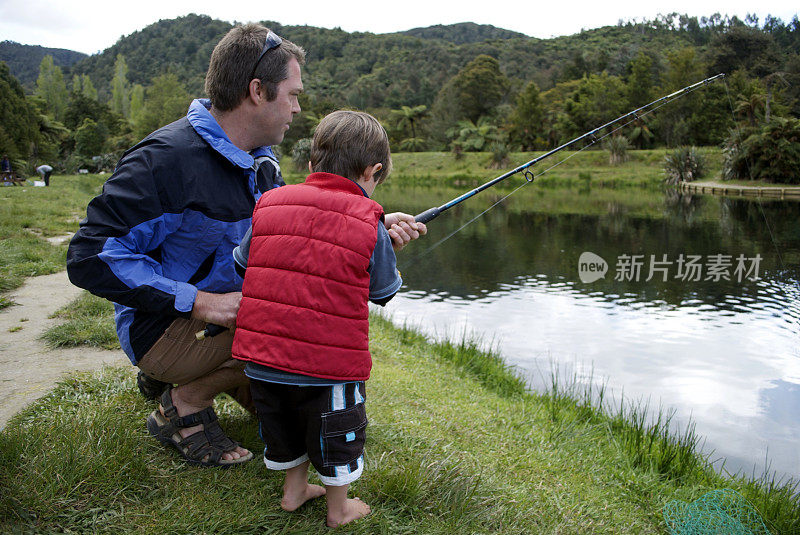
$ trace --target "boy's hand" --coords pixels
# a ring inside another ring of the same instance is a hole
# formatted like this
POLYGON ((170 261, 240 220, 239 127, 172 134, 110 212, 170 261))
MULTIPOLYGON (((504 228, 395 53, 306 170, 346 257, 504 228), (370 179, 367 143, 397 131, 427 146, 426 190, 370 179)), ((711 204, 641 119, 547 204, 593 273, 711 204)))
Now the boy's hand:
POLYGON ((384 219, 384 223, 392 240, 392 246, 395 251, 399 251, 405 247, 410 241, 414 240, 427 233, 427 226, 423 223, 419 223, 414 220, 414 216, 400 212, 385 215, 384 219))

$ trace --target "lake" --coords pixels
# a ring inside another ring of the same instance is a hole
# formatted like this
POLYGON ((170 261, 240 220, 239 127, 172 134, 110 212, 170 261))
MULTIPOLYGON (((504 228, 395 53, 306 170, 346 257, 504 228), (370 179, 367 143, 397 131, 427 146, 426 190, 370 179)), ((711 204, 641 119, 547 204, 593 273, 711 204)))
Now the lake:
MULTIPOLYGON (((512 190, 491 189, 464 202, 429 223, 429 234, 397 255, 405 286, 385 309, 395 323, 413 325, 431 336, 460 338, 464 332, 494 346, 537 390, 545 387, 554 368, 563 376, 576 376, 580 382, 603 384, 612 395, 675 412, 674 422, 681 430, 692 420, 716 469, 759 476, 766 471, 781 477, 800 477, 800 237, 800 203, 678 194, 672 190, 591 188, 591 182, 564 190, 537 179, 441 243, 446 238, 512 190)), ((415 214, 456 197, 474 185, 402 187, 404 177, 395 177, 376 190, 375 198, 388 210, 415 214)))

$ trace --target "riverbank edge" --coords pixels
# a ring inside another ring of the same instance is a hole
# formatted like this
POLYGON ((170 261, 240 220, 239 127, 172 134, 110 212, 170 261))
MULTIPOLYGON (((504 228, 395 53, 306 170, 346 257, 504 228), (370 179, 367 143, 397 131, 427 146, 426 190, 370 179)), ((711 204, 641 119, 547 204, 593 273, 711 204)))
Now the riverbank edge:
MULTIPOLYGON (((690 428, 675 436, 669 431, 668 416, 658 414, 655 424, 647 424, 646 411, 636 406, 613 413, 603 409, 603 392, 580 390, 573 378, 553 377, 549 392, 539 393, 528 390, 520 377, 495 352, 482 350, 479 343, 471 339, 432 341, 412 328, 394 326, 388 318, 372 314, 371 345, 376 365, 368 387, 373 399, 370 405, 372 428, 383 430, 398 425, 390 434, 407 438, 416 445, 409 454, 424 457, 436 454, 457 455, 469 477, 487 481, 492 493, 502 492, 519 502, 524 495, 534 502, 541 498, 531 492, 557 493, 557 501, 581 501, 580 511, 561 512, 567 524, 582 525, 590 516, 601 532, 639 532, 642 528, 664 530, 661 508, 671 499, 692 500, 713 489, 734 488, 749 501, 775 533, 800 533, 800 503, 795 495, 796 484, 765 478, 723 477, 715 473, 707 460, 696 452, 697 440, 690 428), (518 459, 509 467, 509 452, 529 443, 549 452, 541 463, 518 459), (479 443, 506 444, 499 449, 475 450, 459 435, 474 432, 479 443), (615 504, 609 508, 614 520, 600 518, 602 502, 615 504), (423 382, 446 387, 438 400, 435 388, 420 386, 423 382), (440 452, 440 441, 448 441, 449 453, 440 452), (504 423, 496 428, 485 423, 487 419, 504 423), (545 475, 556 480, 546 483, 539 480, 545 475), (508 481, 499 489, 496 477, 508 481), (434 448, 421 448, 418 444, 434 444, 434 448), (475 429, 466 430, 472 417, 475 429), (596 472, 584 479, 584 471, 596 472), (466 417, 468 422, 459 424, 457 420, 466 417), (624 523, 616 525, 621 514, 624 523), (395 424, 401 414, 403 423, 395 424), (498 467, 506 473, 495 473, 498 467)), ((57 394, 35 404, 10 421, 11 431, 0 433, 4 449, 8 436, 28 436, 37 414, 70 412, 71 399, 59 404, 57 394)), ((70 417, 73 434, 95 426, 70 417)), ((532 516, 548 514, 537 509, 535 503, 517 503, 518 507, 531 507, 532 516)), ((36 459, 40 455, 19 444, 14 449, 36 459)), ((0 497, 19 494, 4 487, 0 497)), ((402 451, 403 447, 386 450, 381 456, 402 451)), ((0 465, 14 462, 6 456, 0 456, 0 465)), ((37 466, 41 473, 51 472, 51 466, 37 466)), ((250 420, 239 417, 239 426, 246 426, 250 420)), ((553 519, 548 525, 565 529, 553 519)), ((98 387, 88 386, 89 398, 98 387)), ((2 488, 11 482, 0 477, 2 488)), ((73 396, 85 398, 87 392, 79 392, 73 396)), ((80 377, 69 381, 80 384, 80 377)))
POLYGON ((788 186, 780 184, 767 184, 751 185, 733 184, 718 180, 704 180, 692 182, 680 182, 678 188, 681 192, 695 194, 705 194, 744 197, 753 197, 783 200, 800 200, 800 186, 788 186))
POLYGON ((724 460, 712 461, 709 456, 699 453, 703 438, 695 434, 694 422, 677 431, 671 424, 672 410, 660 407, 657 413, 641 400, 618 399, 608 402, 603 387, 592 386, 593 378, 589 378, 589 387, 581 385, 578 377, 562 377, 558 369, 550 370, 549 387, 543 393, 531 390, 512 367, 496 352, 482 348, 480 342, 465 337, 458 341, 448 340, 436 341, 407 326, 395 326, 388 317, 374 316, 371 325, 386 325, 404 339, 411 339, 430 346, 434 354, 470 374, 488 390, 533 404, 546 412, 551 423, 557 426, 578 424, 606 428, 605 447, 622 450, 630 463, 640 473, 654 474, 675 486, 676 492, 681 488, 734 489, 753 505, 770 528, 777 533, 800 534, 800 479, 779 479, 767 472, 761 476, 725 473, 724 460))

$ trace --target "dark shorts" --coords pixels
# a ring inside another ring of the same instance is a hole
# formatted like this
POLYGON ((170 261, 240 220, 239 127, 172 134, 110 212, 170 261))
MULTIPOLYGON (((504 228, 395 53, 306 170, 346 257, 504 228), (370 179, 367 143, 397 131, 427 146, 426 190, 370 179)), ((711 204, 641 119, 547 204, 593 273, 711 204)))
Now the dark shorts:
POLYGON ((363 470, 363 453, 367 420, 365 408, 365 382, 352 382, 331 386, 306 386, 288 385, 251 380, 251 390, 259 422, 260 434, 265 443, 264 459, 266 467, 273 470, 285 470, 296 467, 309 460, 317 471, 323 484, 331 486, 341 486, 349 484, 359 478, 363 470))

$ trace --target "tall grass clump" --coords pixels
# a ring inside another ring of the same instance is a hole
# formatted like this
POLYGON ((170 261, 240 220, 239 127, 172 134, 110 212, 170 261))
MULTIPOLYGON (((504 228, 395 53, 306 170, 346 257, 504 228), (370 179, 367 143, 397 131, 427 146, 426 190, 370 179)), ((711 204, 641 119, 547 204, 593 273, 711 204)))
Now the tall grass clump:
POLYGON ((630 147, 630 143, 627 137, 623 135, 614 135, 607 138, 603 144, 604 149, 609 153, 609 163, 612 165, 618 165, 628 161, 628 156, 627 152, 630 147))
POLYGON ((684 146, 676 149, 666 155, 664 162, 665 181, 669 184, 678 184, 679 182, 695 180, 704 176, 707 168, 706 158, 697 147, 689 146, 684 146))
POLYGON ((119 349, 119 344, 114 324, 114 309, 111 302, 84 291, 76 300, 55 312, 53 316, 65 321, 51 328, 43 334, 43 338, 50 347, 72 347, 84 345, 109 349, 119 349))
POLYGON ((438 358, 451 363, 470 374, 488 389, 501 395, 510 397, 522 395, 527 389, 524 380, 515 373, 513 367, 507 364, 495 350, 486 350, 482 348, 480 340, 475 339, 464 333, 458 343, 447 340, 432 343, 433 351, 438 358))

